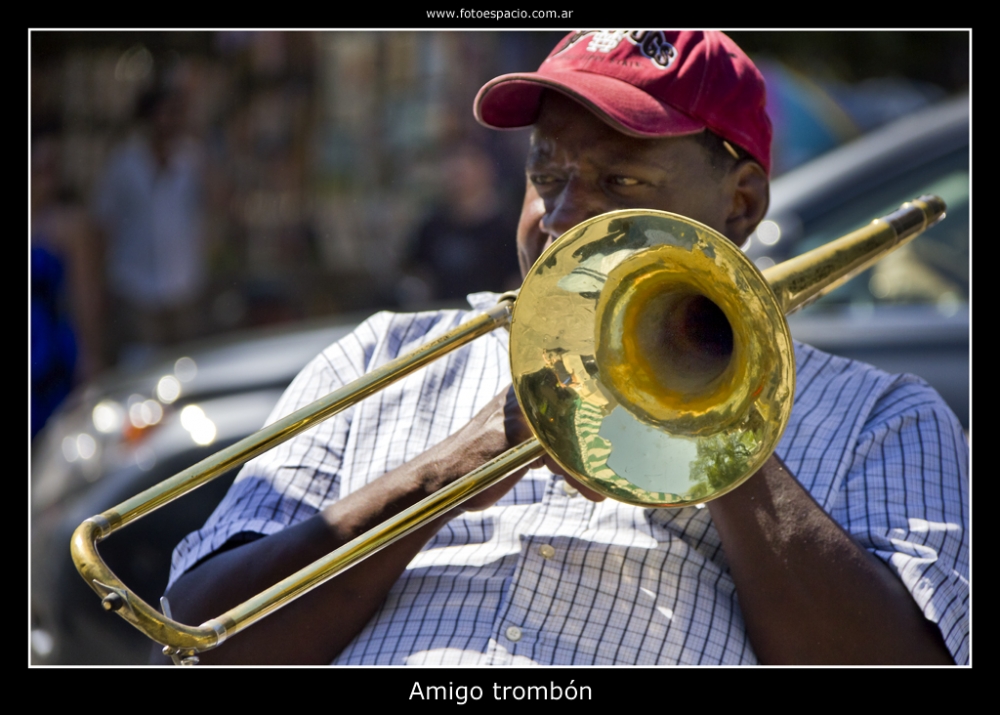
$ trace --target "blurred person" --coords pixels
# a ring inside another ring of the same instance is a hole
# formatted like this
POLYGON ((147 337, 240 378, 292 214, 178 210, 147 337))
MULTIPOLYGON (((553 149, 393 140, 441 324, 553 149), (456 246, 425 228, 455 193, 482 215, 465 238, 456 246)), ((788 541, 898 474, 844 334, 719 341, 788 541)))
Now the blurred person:
POLYGON ((410 278, 400 283, 404 291, 400 301, 405 305, 427 300, 462 300, 470 293, 481 290, 502 291, 515 288, 521 283, 514 242, 518 218, 503 199, 492 160, 485 150, 471 142, 465 142, 449 153, 442 163, 443 188, 441 200, 419 227, 412 238, 402 266, 410 278))
POLYGON ((139 97, 136 113, 137 125, 129 138, 112 152, 95 191, 93 209, 106 238, 106 267, 110 292, 113 299, 112 338, 119 359, 156 347, 196 337, 202 328, 199 303, 206 285, 206 263, 203 227, 203 168, 199 147, 185 133, 185 97, 178 91, 158 86, 139 97))
POLYGON ((35 436, 53 412, 77 383, 94 376, 104 365, 101 336, 102 282, 94 229, 82 205, 69 194, 62 183, 59 166, 59 139, 54 133, 40 132, 31 146, 30 223, 31 438, 35 436))
MULTIPOLYGON (((700 507, 654 510, 605 500, 570 478, 549 458, 521 470, 201 656, 203 662, 470 665, 967 663, 969 658, 968 449, 958 421, 937 394, 917 377, 893 375, 794 342, 797 379, 790 420, 775 453, 745 483, 700 507)), ((682 31, 574 32, 561 41, 537 71, 500 76, 482 87, 474 105, 477 120, 493 129, 533 128, 516 249, 524 273, 559 236, 586 219, 620 208, 670 210, 707 224, 741 246, 768 208, 771 137, 763 79, 749 58, 723 33, 682 31)), ((253 596, 530 436, 526 420, 511 392, 507 334, 498 329, 248 463, 205 526, 185 539, 175 551, 168 594, 175 619, 201 624, 253 596)), ((379 313, 316 358, 290 385, 268 422, 435 338, 495 303, 494 294, 474 294, 471 311, 446 310, 407 314, 379 313)))

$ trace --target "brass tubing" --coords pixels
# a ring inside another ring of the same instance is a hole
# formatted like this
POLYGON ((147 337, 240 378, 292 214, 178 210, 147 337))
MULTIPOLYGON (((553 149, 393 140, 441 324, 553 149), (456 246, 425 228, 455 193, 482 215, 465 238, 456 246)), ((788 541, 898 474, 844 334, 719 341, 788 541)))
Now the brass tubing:
POLYGON ((926 195, 902 205, 900 209, 884 217, 876 219, 864 227, 802 255, 783 262, 763 271, 763 275, 774 292, 786 315, 795 312, 835 289, 872 265, 889 252, 907 243, 943 217, 945 213, 945 204, 939 197, 926 195))
POLYGON ((504 301, 483 314, 466 322, 438 339, 376 369, 347 385, 279 420, 168 479, 102 513, 114 531, 185 494, 230 469, 246 462, 351 406, 449 352, 508 323, 510 312, 510 301, 504 301))
POLYGON ((241 604, 196 628, 166 618, 129 590, 104 563, 97 551, 96 544, 102 537, 101 517, 88 518, 74 533, 72 549, 81 574, 100 596, 120 599, 114 610, 156 642, 179 649, 201 652, 218 646, 226 639, 412 532, 431 520, 471 498, 543 455, 545 450, 537 440, 532 438, 514 447, 447 486, 241 604))
POLYGON ((107 609, 112 610, 141 631, 148 637, 158 643, 196 652, 208 650, 219 645, 218 634, 210 628, 189 626, 165 617, 131 591, 115 575, 105 563, 97 550, 96 544, 110 532, 110 526, 99 516, 85 520, 74 532, 71 544, 73 559, 83 578, 101 598, 107 609))
POLYGON ((510 322, 512 297, 506 297, 484 314, 464 323, 435 341, 372 371, 356 381, 287 416, 135 496, 82 523, 74 532, 70 547, 72 560, 84 579, 106 604, 156 642, 178 648, 197 652, 213 648, 219 644, 218 632, 210 628, 194 628, 165 617, 126 587, 101 558, 96 545, 115 531, 204 484, 231 468, 243 463, 341 411, 447 353, 510 322))
POLYGON ((252 598, 202 625, 221 630, 227 638, 322 584, 422 526, 433 519, 480 493, 512 473, 544 455, 545 451, 537 439, 532 438, 507 451, 419 502, 252 598))

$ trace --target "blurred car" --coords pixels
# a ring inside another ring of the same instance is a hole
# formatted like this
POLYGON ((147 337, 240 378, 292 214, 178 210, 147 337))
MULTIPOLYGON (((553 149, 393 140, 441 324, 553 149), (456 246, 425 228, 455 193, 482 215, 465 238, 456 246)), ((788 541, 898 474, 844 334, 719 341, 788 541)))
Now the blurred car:
POLYGON ((921 376, 940 393, 968 432, 970 425, 970 236, 969 97, 962 96, 920 111, 886 125, 773 180, 769 213, 743 250, 762 269, 826 243, 898 208, 903 202, 924 194, 939 194, 947 204, 947 215, 942 221, 859 276, 788 319, 793 337, 826 351, 867 362, 892 373, 912 373, 921 376))
MULTIPOLYGON (((70 562, 68 544, 73 530, 85 519, 136 494, 260 428, 286 385, 312 357, 353 328, 353 320, 338 324, 308 324, 285 330, 240 336, 184 348, 136 373, 112 375, 74 394, 36 440, 32 450, 31 493, 32 514, 31 581, 33 662, 59 664, 122 664, 147 662, 152 643, 122 619, 105 612, 70 562)), ((887 370, 920 374, 939 390, 968 428, 969 388, 968 230, 969 226, 968 99, 960 99, 904 118, 774 180, 769 216, 747 244, 746 252, 762 267, 803 252, 897 208, 904 201, 926 192, 940 194, 949 205, 948 217, 930 231, 837 291, 790 319, 793 335, 822 349, 870 362, 887 370)), ((121 579, 154 606, 166 586, 171 552, 183 536, 202 525, 235 476, 231 473, 144 518, 101 544, 102 556, 121 579)))

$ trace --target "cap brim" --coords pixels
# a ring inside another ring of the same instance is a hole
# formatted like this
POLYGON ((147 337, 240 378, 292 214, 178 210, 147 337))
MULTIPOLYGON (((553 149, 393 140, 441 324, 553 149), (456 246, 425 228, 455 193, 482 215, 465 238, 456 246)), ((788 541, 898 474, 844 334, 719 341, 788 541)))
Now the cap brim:
POLYGON ((503 75, 482 86, 473 104, 475 117, 482 124, 493 129, 512 129, 530 126, 537 121, 544 89, 556 90, 579 102, 604 121, 626 134, 639 137, 660 137, 679 136, 696 133, 705 129, 705 124, 658 100, 633 85, 613 77, 581 71, 555 71, 544 73, 520 73, 503 75))

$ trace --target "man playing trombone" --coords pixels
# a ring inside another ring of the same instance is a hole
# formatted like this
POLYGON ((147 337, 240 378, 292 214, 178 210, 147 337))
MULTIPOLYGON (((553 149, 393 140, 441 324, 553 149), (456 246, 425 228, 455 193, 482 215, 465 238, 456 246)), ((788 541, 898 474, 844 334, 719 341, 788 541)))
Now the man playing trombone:
MULTIPOLYGON (((203 662, 379 664, 545 664, 962 663, 968 660, 967 448, 957 421, 934 391, 913 377, 895 376, 795 343, 797 386, 791 419, 776 452, 744 484, 699 508, 645 509, 605 499, 565 475, 550 457, 532 464, 309 593, 202 657, 203 662)), ((571 33, 536 72, 497 77, 475 99, 476 118, 494 129, 533 127, 517 246, 523 273, 558 236, 584 220, 619 208, 666 210, 701 221, 740 246, 767 213, 771 137, 762 77, 744 53, 721 32, 613 32, 571 33)), ((175 553, 168 595, 175 619, 194 624, 224 612, 531 436, 511 389, 506 332, 495 331, 249 463, 204 528, 185 539, 175 553)), ((470 311, 375 315, 308 365, 287 390, 271 418, 286 414, 464 322, 470 311)), ((497 296, 474 294, 472 314, 494 305, 497 296)))

